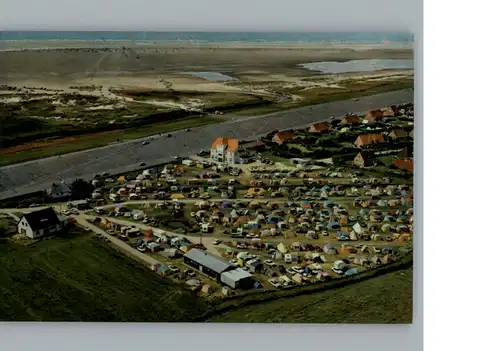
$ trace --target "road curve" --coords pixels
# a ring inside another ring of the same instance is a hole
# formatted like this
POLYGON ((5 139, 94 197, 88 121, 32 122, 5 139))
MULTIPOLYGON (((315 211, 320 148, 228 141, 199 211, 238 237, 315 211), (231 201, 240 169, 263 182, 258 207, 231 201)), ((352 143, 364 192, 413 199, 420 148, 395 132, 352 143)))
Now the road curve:
POLYGON ((250 140, 276 130, 301 127, 313 123, 326 120, 333 116, 340 118, 348 112, 361 113, 371 109, 383 107, 404 102, 413 102, 413 90, 403 90, 359 98, 359 101, 349 100, 339 101, 310 106, 254 117, 234 117, 226 122, 202 126, 195 128, 190 132, 181 131, 173 132, 171 138, 157 135, 150 137, 83 151, 6 166, 0 168, 0 200, 49 188, 54 181, 64 180, 69 182, 77 178, 89 180, 96 174, 106 172, 113 174, 133 171, 140 168, 139 164, 144 161, 149 165, 154 165, 168 162, 175 156, 187 157, 208 146, 218 135, 250 140), (148 145, 141 146, 142 139, 151 141, 148 145))

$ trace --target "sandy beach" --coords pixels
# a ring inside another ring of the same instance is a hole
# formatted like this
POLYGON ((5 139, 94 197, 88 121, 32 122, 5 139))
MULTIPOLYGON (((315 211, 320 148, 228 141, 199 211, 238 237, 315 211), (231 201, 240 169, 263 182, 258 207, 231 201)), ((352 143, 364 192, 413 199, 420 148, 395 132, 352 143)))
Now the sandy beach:
POLYGON ((125 47, 132 48, 165 48, 169 49, 196 48, 259 49, 273 48, 288 49, 346 49, 359 51, 372 50, 413 50, 413 44, 391 43, 392 42, 380 43, 351 43, 329 42, 254 42, 219 42, 167 40, 159 41, 148 40, 144 41, 100 40, 47 40, 43 41, 27 40, 5 40, 0 42, 0 51, 34 50, 39 49, 74 48, 121 48, 125 47))
POLYGON ((48 41, 43 42, 17 41, 8 43, 9 46, 19 46, 18 50, 0 52, 0 84, 38 86, 66 89, 69 85, 86 84, 97 79, 96 84, 103 84, 134 85, 140 82, 156 82, 147 86, 157 88, 159 77, 164 80, 169 80, 171 84, 204 84, 210 86, 214 83, 201 78, 185 76, 186 71, 216 71, 235 77, 240 81, 287 80, 305 77, 318 76, 318 72, 310 71, 299 66, 304 63, 320 61, 341 61, 365 59, 413 59, 413 52, 411 48, 395 48, 388 44, 383 45, 363 44, 353 45, 306 43, 287 44, 243 43, 197 43, 164 41, 160 42, 146 42, 144 47, 137 42, 108 41, 104 42, 72 41, 48 41), (41 50, 33 48, 38 46, 53 48, 41 50), (63 49, 54 49, 62 46, 67 47, 63 49))

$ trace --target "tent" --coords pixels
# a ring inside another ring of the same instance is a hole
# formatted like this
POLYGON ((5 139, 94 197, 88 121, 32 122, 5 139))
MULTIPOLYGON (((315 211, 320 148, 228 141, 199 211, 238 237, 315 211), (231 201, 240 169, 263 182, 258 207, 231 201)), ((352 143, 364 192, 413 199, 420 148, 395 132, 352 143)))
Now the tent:
POLYGON ((203 286, 201 290, 203 293, 208 294, 212 292, 213 290, 212 286, 211 286, 207 284, 203 285, 203 286))
POLYGON ((338 235, 338 240, 350 240, 349 234, 343 231, 341 231, 338 235))
POLYGON ((333 263, 333 270, 337 271, 341 271, 345 269, 346 265, 346 263, 345 262, 341 260, 338 260, 333 263))
POLYGON ((355 231, 351 231, 350 235, 349 236, 350 240, 355 241, 359 240, 358 239, 357 233, 355 231))
POLYGON ((286 254, 288 251, 287 247, 282 243, 281 243, 277 246, 277 250, 283 254, 286 254))
POLYGON ((381 259, 382 263, 384 264, 388 264, 394 262, 393 256, 389 254, 384 255, 381 259))
POLYGON ((124 177, 123 175, 121 176, 117 179, 118 182, 122 182, 126 181, 125 175, 124 177))
POLYGON ((328 229, 333 230, 337 230, 341 228, 341 227, 340 223, 336 222, 328 222, 328 226, 327 224, 328 229))
POLYGON ((382 224, 381 231, 385 233, 389 233, 395 230, 395 228, 391 225, 387 223, 383 225, 382 224))
POLYGON ((301 243, 297 241, 298 242, 294 242, 291 244, 291 248, 296 251, 301 251, 306 249, 305 245, 304 245, 301 243))
POLYGON ((279 251, 275 251, 272 256, 272 259, 275 260, 282 260, 283 258, 283 254, 279 251))
POLYGON ((323 207, 329 209, 327 208, 332 208, 336 206, 337 206, 335 202, 328 200, 330 201, 326 201, 323 203, 323 207))
POLYGON ((357 265, 363 266, 364 265, 368 263, 369 263, 369 261, 367 257, 363 256, 358 256, 354 259, 354 263, 357 265))
POLYGON ((248 206, 248 207, 253 208, 257 208, 261 207, 261 205, 259 201, 258 200, 254 200, 250 202, 248 206))
POLYGON ((374 255, 376 256, 372 256, 370 260, 373 264, 381 264, 382 262, 380 258, 381 257, 374 255))
POLYGON ((358 274, 358 270, 355 268, 350 268, 343 274, 346 276, 351 276, 356 275, 358 274))
POLYGON ((271 235, 271 230, 267 229, 263 229, 265 230, 261 231, 260 236, 263 237, 270 237, 271 235))
POLYGON ((306 235, 306 238, 311 239, 318 239, 319 236, 318 235, 315 231, 308 231, 306 235))
POLYGON ((323 252, 327 254, 336 254, 337 252, 337 250, 333 247, 331 243, 326 243, 323 248, 323 252))
POLYGON ((292 279, 299 284, 301 284, 303 281, 302 277, 299 273, 295 273, 297 274, 293 275, 292 279))
POLYGON ((269 224, 273 223, 275 224, 282 221, 283 220, 282 217, 275 215, 268 215, 267 218, 267 223, 269 224))
POLYGON ((359 222, 355 224, 354 224, 352 228, 353 228, 353 229, 358 235, 363 233, 364 231, 359 222))
POLYGON ((171 199, 183 199, 186 197, 181 193, 175 193, 177 194, 172 194, 171 197, 171 199))

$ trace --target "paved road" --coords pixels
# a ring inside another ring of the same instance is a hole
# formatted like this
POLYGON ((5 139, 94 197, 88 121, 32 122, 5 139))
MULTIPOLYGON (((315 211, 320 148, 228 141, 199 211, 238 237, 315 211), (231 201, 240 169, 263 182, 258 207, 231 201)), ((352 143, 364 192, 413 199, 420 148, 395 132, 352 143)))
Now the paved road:
POLYGON ((116 174, 123 172, 128 172, 138 169, 141 162, 146 161, 150 166, 168 162, 175 156, 188 157, 203 148, 208 148, 211 142, 218 136, 226 136, 250 140, 275 130, 301 127, 316 122, 326 120, 333 116, 340 118, 348 112, 360 113, 372 109, 400 103, 413 101, 413 90, 405 90, 364 97, 356 101, 350 100, 340 101, 305 107, 256 117, 234 117, 226 122, 193 128, 191 132, 180 131, 172 133, 172 137, 167 139, 166 135, 143 138, 150 140, 150 144, 142 146, 140 140, 129 141, 104 147, 2 167, 0 169, 0 199, 3 199, 49 188, 53 182, 63 179, 69 182, 77 178, 91 180, 94 174, 105 172, 116 174))

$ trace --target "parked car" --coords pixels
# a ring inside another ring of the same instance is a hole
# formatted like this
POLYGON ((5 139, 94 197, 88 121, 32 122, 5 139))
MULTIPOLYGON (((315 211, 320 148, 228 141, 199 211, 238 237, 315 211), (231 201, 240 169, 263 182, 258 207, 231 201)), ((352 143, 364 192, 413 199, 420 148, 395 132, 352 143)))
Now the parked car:
POLYGON ((281 285, 277 280, 273 278, 274 279, 269 279, 268 281, 272 286, 276 288, 280 288, 281 286, 281 285))
POLYGON ((265 260, 264 263, 269 266, 272 267, 276 266, 276 263, 271 260, 265 260))
POLYGON ((179 270, 177 267, 173 266, 171 266, 170 269, 172 273, 176 273, 180 271, 179 270))
POLYGON ((142 167, 145 166, 146 166, 146 162, 142 162, 138 165, 142 167))
POLYGON ((147 145, 149 144, 149 141, 142 141, 141 145, 144 145, 142 146, 147 145))
POLYGON ((196 273, 191 269, 189 269, 185 271, 185 274, 190 277, 192 277, 196 276, 196 273))
POLYGON ((221 242, 221 240, 217 239, 216 238, 213 242, 213 245, 219 245, 221 242))

